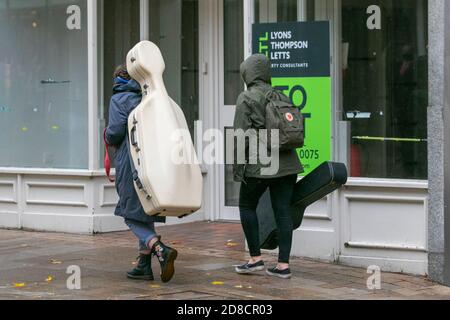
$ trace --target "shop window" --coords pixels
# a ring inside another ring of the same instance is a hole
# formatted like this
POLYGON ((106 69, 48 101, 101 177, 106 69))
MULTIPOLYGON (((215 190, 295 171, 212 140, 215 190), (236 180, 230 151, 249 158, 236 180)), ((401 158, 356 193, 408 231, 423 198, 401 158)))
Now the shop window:
POLYGON ((23 167, 77 169, 88 169, 88 112, 87 15, 86 0, 74 0, 69 3, 64 0, 42 1, 28 0, 16 1, 0 0, 0 37, 1 41, 0 52, 0 126, 2 130, 0 142, 0 167, 23 167))
POLYGON ((166 64, 166 69, 164 74, 164 78, 168 92, 172 98, 182 109, 186 117, 192 135, 193 137, 195 121, 199 120, 199 35, 198 30, 199 26, 198 5, 198 0, 150 0, 149 5, 149 40, 153 42, 159 46, 163 54, 166 64))
POLYGON ((344 118, 351 123, 350 149, 351 157, 351 176, 356 177, 411 179, 427 179, 427 107, 428 103, 427 10, 427 1, 423 0, 374 1, 370 0, 342 0, 342 10, 344 63, 343 78, 344 118), (366 22, 371 15, 366 12, 370 5, 377 5, 381 14, 374 19, 380 19, 379 28, 368 28, 366 22))

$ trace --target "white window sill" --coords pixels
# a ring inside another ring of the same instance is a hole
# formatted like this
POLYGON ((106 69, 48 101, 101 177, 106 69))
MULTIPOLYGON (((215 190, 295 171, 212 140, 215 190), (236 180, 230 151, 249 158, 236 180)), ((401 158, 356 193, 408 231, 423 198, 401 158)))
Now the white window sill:
MULTIPOLYGON (((93 177, 98 177, 105 176, 105 172, 104 169, 95 170, 73 169, 61 169, 39 168, 24 168, 4 167, 0 167, 0 174, 16 174, 21 175, 19 174, 28 175, 47 175, 68 176, 72 176, 93 177)), ((112 168, 111 173, 112 177, 115 173, 115 170, 112 168)))
POLYGON ((421 189, 428 189, 429 185, 427 180, 417 180, 395 179, 387 179, 365 178, 352 178, 350 177, 347 182, 346 186, 351 187, 366 187, 389 188, 398 188, 421 189))

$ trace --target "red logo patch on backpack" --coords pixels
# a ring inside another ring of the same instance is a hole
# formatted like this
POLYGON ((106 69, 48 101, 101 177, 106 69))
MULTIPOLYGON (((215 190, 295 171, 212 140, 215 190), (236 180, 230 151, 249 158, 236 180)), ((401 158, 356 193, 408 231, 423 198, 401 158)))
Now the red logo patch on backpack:
POLYGON ((290 113, 286 113, 285 118, 286 116, 286 120, 289 122, 292 122, 294 120, 294 116, 290 113))

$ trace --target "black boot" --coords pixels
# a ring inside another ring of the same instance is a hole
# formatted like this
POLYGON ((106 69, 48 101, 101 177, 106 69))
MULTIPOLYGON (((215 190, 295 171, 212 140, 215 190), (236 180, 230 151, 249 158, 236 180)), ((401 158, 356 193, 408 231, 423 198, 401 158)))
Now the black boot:
POLYGON ((152 254, 146 255, 142 254, 139 256, 138 265, 134 269, 128 272, 127 271, 127 276, 129 279, 138 280, 143 280, 152 281, 155 279, 154 278, 151 265, 152 254))
POLYGON ((178 252, 174 249, 166 246, 160 241, 155 243, 152 249, 152 253, 157 257, 160 263, 161 267, 161 279, 163 283, 169 282, 173 277, 175 272, 174 263, 178 256, 178 252))

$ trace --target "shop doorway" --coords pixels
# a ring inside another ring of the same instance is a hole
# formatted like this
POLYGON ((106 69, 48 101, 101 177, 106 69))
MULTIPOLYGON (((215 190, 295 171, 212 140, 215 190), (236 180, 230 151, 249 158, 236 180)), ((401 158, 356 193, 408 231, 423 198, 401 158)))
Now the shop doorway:
MULTIPOLYGON (((221 75, 220 73, 221 92, 219 109, 220 127, 224 133, 228 128, 232 128, 236 109, 236 102, 239 94, 244 90, 245 86, 240 75, 240 65, 245 58, 252 54, 251 49, 251 35, 252 23, 285 22, 305 21, 319 19, 326 20, 327 14, 332 14, 334 7, 330 5, 329 1, 293 0, 221 0, 219 5, 220 15, 221 44, 220 55, 221 75)), ((220 220, 235 221, 240 220, 238 211, 240 183, 233 182, 233 169, 231 165, 224 165, 220 172, 219 182, 220 188, 220 220)), ((226 146, 230 144, 225 135, 225 158, 229 151, 226 146)))
MULTIPOLYGON (((239 0, 222 0, 219 5, 221 30, 223 29, 220 54, 221 54, 220 65, 222 66, 220 78, 221 82, 221 92, 219 109, 220 127, 225 134, 227 129, 232 129, 236 107, 236 102, 239 95, 245 88, 240 75, 240 66, 246 55, 244 43, 245 43, 245 35, 244 10, 246 16, 248 13, 245 7, 245 1, 239 0)), ((240 183, 233 182, 233 166, 225 164, 220 170, 220 219, 225 220, 234 221, 239 220, 238 202, 239 198, 240 183)), ((225 159, 230 151, 229 148, 225 148, 225 159)), ((225 147, 229 144, 224 133, 225 141, 225 147)))

